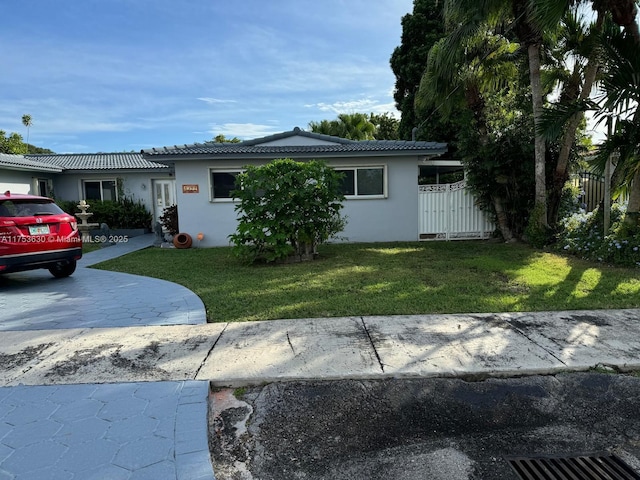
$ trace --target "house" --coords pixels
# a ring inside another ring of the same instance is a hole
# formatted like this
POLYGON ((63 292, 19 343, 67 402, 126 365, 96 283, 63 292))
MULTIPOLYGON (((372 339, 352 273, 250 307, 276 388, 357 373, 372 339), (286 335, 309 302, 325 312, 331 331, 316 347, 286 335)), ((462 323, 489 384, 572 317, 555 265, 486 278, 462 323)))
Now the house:
POLYGON ((239 143, 208 143, 147 149, 141 152, 146 160, 167 165, 174 170, 180 231, 195 237, 202 233, 201 246, 221 246, 229 244, 229 235, 235 232, 237 225, 236 203, 230 193, 235 187, 235 178, 246 165, 260 165, 279 158, 291 158, 298 161, 323 160, 330 166, 345 174, 343 214, 348 222, 341 235, 349 242, 415 241, 420 239, 487 238, 493 230, 493 226, 476 206, 471 195, 466 192, 463 180, 452 184, 439 183, 440 174, 462 169, 460 161, 439 159, 447 150, 446 144, 420 141, 355 141, 303 131, 297 127, 290 131, 239 143), (435 184, 418 187, 418 176, 433 178, 435 184))
POLYGON ((56 165, 40 162, 20 155, 16 155, 0 153, 0 191, 4 192, 8 190, 15 193, 28 194, 35 194, 47 196, 52 187, 53 176, 62 172, 63 168, 56 165))
POLYGON ((99 153, 95 154, 58 154, 14 155, 0 154, 0 191, 10 190, 16 193, 29 193, 52 197, 61 200, 78 201, 84 199, 90 204, 92 200, 116 200, 122 195, 143 202, 157 221, 164 208, 175 203, 175 184, 171 168, 166 165, 147 160, 139 153, 99 153))

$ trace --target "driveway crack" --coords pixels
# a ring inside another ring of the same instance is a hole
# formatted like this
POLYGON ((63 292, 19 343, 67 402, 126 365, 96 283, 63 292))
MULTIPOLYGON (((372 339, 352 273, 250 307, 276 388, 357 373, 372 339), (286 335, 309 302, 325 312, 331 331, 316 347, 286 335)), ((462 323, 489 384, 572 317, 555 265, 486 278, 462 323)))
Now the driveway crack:
POLYGON ((364 330, 370 343, 380 367, 382 372, 384 373, 384 365, 378 352, 372 337, 366 324, 363 317, 360 317, 361 322, 364 330))
POLYGON ((218 336, 216 340, 211 347, 207 353, 207 354, 196 371, 193 377, 194 381, 198 377, 199 373, 204 366, 218 342, 219 342, 230 323, 226 323, 223 329, 218 336))

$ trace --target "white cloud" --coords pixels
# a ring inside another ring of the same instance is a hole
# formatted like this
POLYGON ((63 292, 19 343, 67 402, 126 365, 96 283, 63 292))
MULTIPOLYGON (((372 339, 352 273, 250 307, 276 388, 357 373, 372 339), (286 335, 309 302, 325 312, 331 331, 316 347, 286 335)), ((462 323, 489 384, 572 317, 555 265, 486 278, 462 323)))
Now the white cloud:
POLYGON ((272 125, 265 125, 249 123, 227 123, 223 124, 213 124, 208 132, 213 136, 221 134, 228 138, 237 137, 243 139, 251 139, 263 137, 277 133, 281 133, 282 130, 272 125))
POLYGON ((310 108, 316 108, 323 112, 332 112, 336 114, 349 113, 390 113, 394 116, 399 117, 399 113, 396 108, 394 102, 381 103, 378 99, 368 98, 364 99, 344 101, 337 101, 330 104, 322 102, 315 104, 306 104, 305 107, 310 108))
POLYGON ((227 100, 208 97, 199 97, 196 99, 204 102, 208 104, 213 104, 232 103, 237 103, 237 101, 235 100, 227 100))

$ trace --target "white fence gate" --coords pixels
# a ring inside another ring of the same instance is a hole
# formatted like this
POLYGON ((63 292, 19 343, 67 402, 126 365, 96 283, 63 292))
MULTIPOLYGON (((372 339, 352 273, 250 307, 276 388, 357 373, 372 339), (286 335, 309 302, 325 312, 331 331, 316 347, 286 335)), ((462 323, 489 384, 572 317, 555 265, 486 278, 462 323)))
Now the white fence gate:
POLYGON ((495 228, 493 224, 475 203, 473 195, 465 189, 466 184, 464 180, 453 184, 425 185, 419 186, 419 240, 483 239, 490 237, 495 228))

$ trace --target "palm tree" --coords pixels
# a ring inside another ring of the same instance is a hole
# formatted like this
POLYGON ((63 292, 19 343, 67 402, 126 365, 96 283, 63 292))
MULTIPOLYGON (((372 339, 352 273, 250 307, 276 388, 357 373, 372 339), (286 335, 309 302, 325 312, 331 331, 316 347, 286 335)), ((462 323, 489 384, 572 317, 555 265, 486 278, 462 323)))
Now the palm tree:
POLYGON ((341 136, 345 133, 342 130, 341 132, 339 124, 336 119, 331 121, 324 119, 319 122, 312 121, 308 124, 312 132, 326 135, 343 137, 341 136))
POLYGON ((535 166, 535 212, 532 217, 538 229, 544 231, 548 228, 547 217, 546 174, 546 143, 545 138, 538 130, 542 121, 544 94, 541 79, 541 51, 543 43, 542 30, 536 26, 536 1, 528 0, 445 0, 445 21, 454 27, 454 31, 446 38, 452 49, 463 43, 465 38, 473 36, 485 24, 495 31, 511 29, 518 39, 523 50, 527 52, 529 64, 529 73, 533 118, 534 125, 536 126, 534 162, 535 166))
POLYGON ((27 129, 26 154, 27 153, 29 153, 29 134, 30 128, 32 124, 32 119, 31 115, 27 114, 26 114, 22 116, 22 123, 27 129))
POLYGON ((337 120, 323 120, 320 122, 310 122, 309 126, 312 132, 354 140, 371 140, 375 139, 376 127, 371 121, 368 114, 360 113, 354 113, 350 114, 344 113, 338 115, 337 120))
POLYGON ((596 21, 587 27, 575 9, 567 11, 561 21, 560 41, 557 45, 554 53, 558 60, 559 70, 565 73, 557 80, 562 89, 558 102, 544 111, 542 126, 543 132, 548 141, 559 141, 559 152, 554 162, 551 183, 547 188, 548 202, 547 218, 550 225, 556 225, 558 218, 564 187, 569 177, 570 160, 576 143, 576 133, 583 122, 585 109, 593 106, 589 99, 602 63, 602 40, 605 12, 598 10, 596 21), (566 58, 570 60, 568 67, 566 58))
POLYGON ((637 53, 636 37, 630 32, 628 34, 618 31, 608 39, 604 47, 606 60, 602 82, 603 93, 599 99, 602 113, 611 112, 620 119, 616 124, 613 134, 607 138, 595 163, 598 168, 604 171, 604 164, 609 155, 616 152, 618 157, 613 176, 612 187, 617 191, 626 186, 629 194, 625 223, 630 226, 640 226, 640 110, 638 106, 640 99, 640 85, 638 81, 638 75, 640 71, 640 57, 637 53))
POLYGON ((472 36, 467 36, 463 44, 456 45, 445 38, 435 44, 429 52, 427 67, 416 96, 416 106, 420 109, 438 108, 443 119, 448 120, 455 115, 459 116, 461 107, 469 113, 473 119, 469 137, 473 147, 460 149, 465 162, 484 163, 484 167, 477 169, 480 173, 469 172, 470 186, 482 204, 491 206, 496 218, 497 226, 506 242, 514 241, 521 232, 514 224, 512 199, 509 193, 509 181, 497 180, 510 168, 503 155, 494 155, 500 148, 500 142, 507 136, 496 130, 495 105, 507 101, 508 92, 515 89, 519 73, 516 50, 518 46, 499 35, 495 35, 485 23, 484 29, 479 28, 472 36), (491 186, 474 190, 477 183, 491 186))
POLYGON ((345 138, 356 140, 373 140, 376 129, 375 125, 370 120, 368 115, 363 113, 357 113, 347 114, 346 113, 338 115, 338 118, 344 127, 346 134, 345 138))

